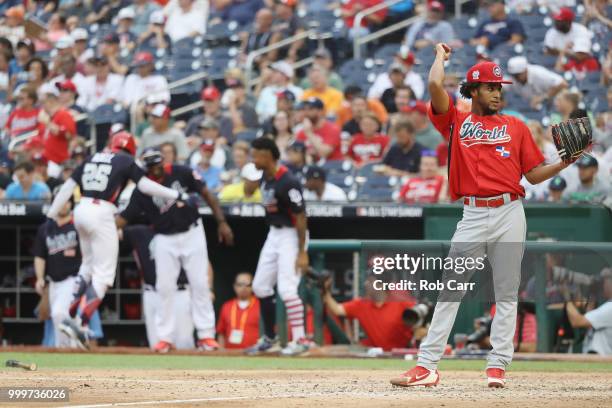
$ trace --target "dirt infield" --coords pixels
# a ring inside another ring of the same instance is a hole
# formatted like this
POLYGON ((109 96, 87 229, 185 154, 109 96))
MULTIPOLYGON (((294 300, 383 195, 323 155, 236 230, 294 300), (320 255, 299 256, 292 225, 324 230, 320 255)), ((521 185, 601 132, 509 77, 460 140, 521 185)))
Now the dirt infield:
POLYGON ((415 389, 394 388, 388 381, 398 371, 384 370, 327 370, 318 372, 299 370, 226 370, 221 371, 201 370, 66 370, 49 369, 36 372, 0 371, 0 385, 5 386, 51 387, 68 387, 71 392, 69 406, 107 406, 252 407, 256 406, 267 407, 383 407, 499 407, 543 408, 548 407, 612 407, 612 373, 591 373, 593 374, 517 372, 510 374, 507 388, 499 390, 487 389, 482 373, 467 371, 447 371, 442 373, 442 382, 438 387, 430 389, 421 388, 415 389))

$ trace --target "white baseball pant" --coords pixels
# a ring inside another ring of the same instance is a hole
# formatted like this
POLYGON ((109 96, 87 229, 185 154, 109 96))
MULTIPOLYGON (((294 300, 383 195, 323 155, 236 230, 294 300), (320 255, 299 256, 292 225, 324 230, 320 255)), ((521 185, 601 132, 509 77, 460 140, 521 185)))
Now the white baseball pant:
MULTIPOLYGON (((495 208, 464 206, 463 215, 452 238, 449 257, 459 256, 466 251, 463 243, 469 243, 469 256, 478 257, 486 255, 492 267, 493 285, 496 297, 496 313, 492 322, 490 342, 492 349, 488 357, 487 367, 504 369, 512 360, 514 349, 513 343, 517 314, 517 300, 510 300, 507 295, 517 296, 520 282, 522 260, 527 226, 521 199, 510 202, 508 195, 504 195, 505 205, 495 208)), ((420 346, 418 357, 418 365, 432 370, 436 368, 442 355, 455 321, 460 302, 458 298, 456 302, 437 301, 428 334, 420 346)))
POLYGON ((260 254, 256 271, 253 282, 253 290, 255 295, 259 298, 264 298, 274 295, 274 286, 278 284, 278 293, 282 300, 293 299, 298 297, 298 287, 301 276, 296 270, 295 265, 299 250, 298 245, 299 244, 296 229, 292 227, 283 227, 281 228, 271 227, 260 254))
MULTIPOLYGON (((184 290, 179 290, 176 295, 174 301, 174 308, 173 312, 176 317, 177 324, 172 343, 178 349, 191 349, 195 348, 194 337, 193 338, 194 327, 191 316, 191 297, 188 288, 184 290)), ((151 348, 160 340, 157 334, 157 324, 156 320, 160 312, 160 301, 157 292, 152 288, 145 288, 143 295, 143 307, 148 343, 151 348)))
POLYGON ((51 317, 53 322, 55 341, 55 347, 71 347, 71 342, 69 337, 59 330, 59 326, 65 318, 69 318, 69 308, 72 301, 72 293, 75 283, 75 276, 71 276, 59 282, 51 281, 49 283, 49 300, 51 317))
POLYGON ((118 258, 119 245, 118 234, 115 222, 115 214, 117 209, 112 203, 102 200, 96 200, 83 196, 74 211, 74 221, 79 237, 82 258, 82 262, 79 272, 86 282, 90 282, 98 297, 102 300, 106 292, 114 283, 118 258))
POLYGON ((177 291, 177 281, 181 267, 185 270, 189 284, 191 299, 191 316, 199 339, 215 337, 215 316, 208 281, 208 257, 205 232, 200 219, 188 231, 171 235, 157 234, 154 238, 152 245, 156 268, 156 288, 160 301, 160 312, 158 316, 157 333, 160 339, 171 343, 175 332, 176 318, 173 307, 177 291))

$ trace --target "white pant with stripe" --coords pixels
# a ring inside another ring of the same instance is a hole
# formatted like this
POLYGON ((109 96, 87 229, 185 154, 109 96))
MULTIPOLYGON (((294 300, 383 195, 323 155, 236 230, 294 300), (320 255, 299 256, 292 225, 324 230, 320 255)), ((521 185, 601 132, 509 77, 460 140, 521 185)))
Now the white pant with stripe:
MULTIPOLYGON (((177 349, 192 349, 195 347, 194 340, 194 327, 191 315, 191 297, 188 288, 184 290, 178 290, 174 300, 174 305, 173 312, 176 317, 176 328, 172 342, 177 349)), ((146 330, 149 347, 153 348, 159 340, 157 332, 157 319, 160 313, 160 300, 156 291, 152 288, 146 288, 143 292, 143 310, 145 321, 146 330)))
POLYGON ((177 281, 181 268, 185 270, 189 284, 191 299, 191 317, 196 330, 198 339, 215 338, 215 316, 208 281, 208 257, 205 232, 200 219, 195 225, 185 232, 174 234, 156 234, 151 245, 156 267, 156 289, 159 297, 160 311, 158 315, 157 332, 159 339, 171 343, 175 335, 177 320, 175 313, 175 298, 177 294, 177 281))
MULTIPOLYGON (((492 266, 492 276, 496 299, 496 313, 492 323, 490 340, 492 349, 488 357, 487 367, 504 369, 512 360, 514 348, 513 343, 517 313, 517 301, 513 298, 517 297, 520 280, 522 259, 526 234, 526 221, 521 199, 510 202, 506 198, 506 204, 496 208, 464 206, 462 218, 459 222, 452 240, 449 258, 467 252, 462 244, 468 243, 470 257, 486 256, 492 266)), ((438 301, 427 336, 419 347, 418 365, 431 369, 435 369, 443 353, 456 318, 460 303, 458 297, 456 301, 438 301)))

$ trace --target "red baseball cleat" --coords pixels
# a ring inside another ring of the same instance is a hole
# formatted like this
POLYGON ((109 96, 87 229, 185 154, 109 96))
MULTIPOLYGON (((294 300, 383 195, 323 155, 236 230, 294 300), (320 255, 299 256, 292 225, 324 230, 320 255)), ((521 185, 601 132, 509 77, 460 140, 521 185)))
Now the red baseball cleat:
POLYGON ((488 382, 488 386, 492 388, 504 388, 505 384, 505 370, 498 368, 487 368, 486 373, 488 382))
POLYGON ((216 341, 215 339, 211 338, 206 338, 202 339, 198 339, 197 346, 198 350, 203 351, 213 351, 217 350, 221 347, 220 346, 216 341))
POLYGON ((419 366, 415 366, 415 367, 396 378, 390 379, 393 385, 406 387, 417 386, 421 386, 430 387, 438 385, 440 378, 438 370, 432 370, 419 366))
POLYGON ((164 341, 160 341, 153 347, 153 351, 157 353, 168 353, 172 348, 172 344, 168 342, 164 341))

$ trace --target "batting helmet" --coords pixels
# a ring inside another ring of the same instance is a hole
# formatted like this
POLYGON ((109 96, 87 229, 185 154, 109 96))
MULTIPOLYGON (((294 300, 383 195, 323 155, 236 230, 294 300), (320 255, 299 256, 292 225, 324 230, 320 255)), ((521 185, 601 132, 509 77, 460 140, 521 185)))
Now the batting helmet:
POLYGON ((148 168, 161 163, 163 162, 163 158, 160 151, 156 149, 152 148, 151 149, 147 149, 142 156, 142 159, 146 166, 148 168))
POLYGON ((123 150, 131 154, 131 155, 135 155, 136 151, 136 144, 134 139, 132 135, 124 130, 113 135, 111 140, 110 147, 111 151, 116 152, 123 150))

